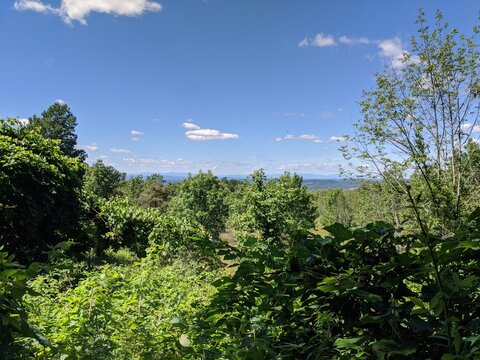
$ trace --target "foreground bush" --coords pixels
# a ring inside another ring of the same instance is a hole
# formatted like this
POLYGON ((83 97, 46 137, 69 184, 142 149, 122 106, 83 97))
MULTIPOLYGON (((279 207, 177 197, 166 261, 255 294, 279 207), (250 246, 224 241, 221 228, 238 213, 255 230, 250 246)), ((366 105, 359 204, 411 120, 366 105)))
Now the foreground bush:
POLYGON ((287 249, 275 249, 269 253, 261 252, 242 253, 234 249, 224 256, 237 259, 240 263, 234 275, 225 277, 215 283, 218 291, 205 314, 198 322, 196 341, 208 358, 223 359, 303 358, 316 359, 471 359, 480 357, 480 269, 477 262, 480 257, 480 210, 470 216, 469 224, 447 238, 398 234, 392 226, 382 223, 371 224, 364 228, 347 228, 339 224, 327 227, 330 236, 320 236, 303 229, 291 234, 292 246, 287 249))
POLYGON ((84 278, 74 287, 60 292, 55 273, 39 277, 31 285, 42 296, 29 296, 26 300, 30 323, 52 343, 53 348, 45 347, 36 342, 30 342, 35 358, 56 359, 163 359, 182 358, 181 353, 193 352, 187 332, 191 322, 208 303, 215 290, 211 284, 217 276, 216 272, 205 268, 197 263, 186 263, 179 260, 173 261, 171 265, 161 266, 159 258, 156 253, 151 253, 139 263, 125 266, 107 265, 91 273, 86 273, 84 278))

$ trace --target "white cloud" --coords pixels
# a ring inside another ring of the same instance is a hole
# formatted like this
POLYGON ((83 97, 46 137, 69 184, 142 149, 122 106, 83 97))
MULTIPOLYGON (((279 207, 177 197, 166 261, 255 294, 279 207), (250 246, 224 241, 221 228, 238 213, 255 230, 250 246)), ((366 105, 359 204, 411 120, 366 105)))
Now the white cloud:
POLYGON ((287 134, 282 137, 278 137, 274 140, 278 142, 283 140, 287 141, 291 140, 308 141, 312 141, 318 143, 324 142, 321 140, 319 136, 311 134, 304 134, 297 136, 295 136, 291 134, 287 134))
POLYGON ((144 132, 142 132, 137 130, 133 130, 129 133, 132 135, 144 135, 144 132))
POLYGON ((480 125, 476 125, 469 123, 465 123, 461 125, 461 129, 466 132, 476 133, 480 133, 480 125))
POLYGON ((140 141, 141 139, 137 137, 134 137, 130 139, 133 141, 140 141))
POLYGON ((348 140, 347 137, 343 136, 332 136, 328 139, 331 141, 343 142, 348 140))
POLYGON ((315 174, 330 175, 337 176, 339 171, 339 165, 343 161, 340 159, 333 159, 323 158, 318 160, 312 159, 305 161, 299 161, 283 162, 279 162, 270 166, 271 171, 279 172, 277 171, 285 172, 283 171, 297 172, 301 174, 315 174), (273 165, 275 167, 272 169, 273 165))
POLYGON ((190 130, 196 130, 200 129, 200 127, 189 120, 189 121, 183 123, 182 126, 187 129, 190 130))
POLYGON ((86 18, 93 12, 103 13, 121 16, 139 16, 146 12, 159 12, 163 7, 158 3, 154 1, 144 0, 62 0, 60 6, 56 8, 49 4, 36 0, 17 0, 14 4, 15 9, 20 10, 28 10, 45 13, 52 13, 58 15, 67 23, 71 23, 77 21, 84 25, 87 23, 86 18))
POLYGON ((277 137, 276 136, 275 141, 279 142, 282 141, 312 141, 316 143, 321 143, 334 142, 334 141, 338 142, 342 142, 347 140, 347 138, 345 137, 335 136, 331 136, 328 141, 326 140, 322 140, 319 135, 309 134, 304 134, 296 136, 291 134, 287 134, 282 137, 277 137))
POLYGON ((131 151, 126 149, 112 148, 109 150, 114 153, 119 153, 126 154, 131 153, 131 151))
POLYGON ((299 42, 298 46, 301 47, 305 47, 309 46, 309 40, 306 38, 305 38, 299 42))
POLYGON ((313 41, 313 46, 322 47, 332 46, 336 45, 334 38, 330 35, 325 35, 322 33, 318 33, 320 34, 317 34, 313 41))
POLYGON ((83 149, 91 152, 96 152, 98 149, 98 145, 95 143, 90 144, 92 145, 88 145, 82 146, 83 149))
POLYGON ((57 99, 56 98, 55 103, 57 103, 61 105, 65 105, 67 103, 62 99, 57 99))
POLYGON ((305 38, 301 41, 299 42, 298 46, 301 47, 306 47, 310 46, 317 47, 324 47, 335 46, 336 44, 335 40, 332 35, 327 35, 323 33, 319 33, 312 39, 305 38))
POLYGON ((227 133, 223 133, 218 130, 212 129, 203 129, 192 121, 190 118, 189 120, 181 125, 189 131, 185 132, 186 137, 194 141, 207 141, 221 139, 234 139, 239 138, 239 134, 227 133))
MULTIPOLYGON (((379 54, 380 56, 388 61, 394 69, 401 69, 405 64, 403 61, 404 55, 410 56, 407 62, 416 63, 419 61, 417 56, 411 54, 407 51, 403 49, 403 45, 401 39, 398 37, 380 40, 373 40, 366 37, 351 37, 343 35, 338 38, 338 44, 351 46, 354 45, 366 45, 375 44, 380 49, 379 54)), ((337 42, 333 36, 322 33, 318 33, 315 38, 305 38, 297 45, 300 47, 307 47, 312 46, 321 47, 336 46, 337 42)), ((364 55, 369 61, 373 60, 374 56, 370 54, 364 55)))
POLYGON ((213 129, 197 129, 195 130, 190 130, 185 133, 186 137, 191 140, 198 141, 207 141, 221 139, 234 139, 239 138, 239 134, 227 133, 223 133, 217 130, 213 129))
POLYGON ((354 38, 353 38, 343 35, 344 36, 340 36, 339 41, 340 43, 348 45, 354 45, 363 44, 365 45, 370 44, 370 39, 366 37, 354 38))
POLYGON ((33 0, 19 0, 21 1, 16 1, 14 4, 14 8, 21 11, 28 10, 38 12, 44 12, 42 13, 51 12, 53 9, 48 5, 46 5, 39 1, 33 0))
MULTIPOLYGON (((395 37, 395 38, 378 41, 377 44, 381 51, 379 53, 382 57, 389 61, 394 69, 398 69, 402 68, 405 64, 402 60, 405 54, 408 54, 408 52, 403 50, 403 46, 400 37, 395 37)), ((416 58, 412 58, 413 61, 417 61, 416 58)))
POLYGON ((303 134, 298 137, 299 140, 319 140, 319 137, 315 135, 309 134, 303 134))
POLYGON ((26 126, 30 123, 29 119, 25 118, 19 118, 21 119, 17 119, 21 125, 26 126))
MULTIPOLYGON (((330 158, 311 156, 302 159, 278 160, 255 156, 246 157, 240 161, 224 160, 220 158, 213 158, 197 161, 184 158, 146 157, 131 155, 115 159, 117 163, 116 168, 122 171, 133 173, 146 172, 155 172, 166 173, 170 172, 189 173, 195 173, 201 170, 203 171, 212 170, 218 176, 224 175, 241 174, 251 174, 255 169, 264 168, 267 174, 277 174, 284 171, 297 171, 301 173, 330 175, 334 175, 338 174, 338 165, 344 160, 340 158, 330 158)), ((96 157, 92 156, 89 159, 90 163, 96 157)))

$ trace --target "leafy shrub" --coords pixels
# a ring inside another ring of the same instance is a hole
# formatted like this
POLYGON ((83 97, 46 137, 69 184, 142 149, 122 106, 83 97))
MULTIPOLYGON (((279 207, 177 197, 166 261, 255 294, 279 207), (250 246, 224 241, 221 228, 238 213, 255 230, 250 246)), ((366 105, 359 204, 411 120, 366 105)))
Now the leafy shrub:
POLYGON ((79 159, 66 156, 59 147, 59 141, 46 139, 39 135, 35 130, 29 129, 12 120, 0 120, 0 243, 9 253, 15 253, 18 259, 26 263, 33 259, 42 259, 42 251, 46 251, 49 245, 53 245, 63 240, 76 237, 79 227, 79 219, 81 211, 79 196, 82 178, 85 167, 79 159))
POLYGON ((155 226, 161 214, 158 210, 150 208, 145 209, 129 204, 128 200, 124 199, 115 199, 103 202, 100 206, 100 212, 98 215, 104 223, 107 231, 102 237, 106 240, 102 248, 112 247, 115 249, 122 247, 126 247, 132 249, 138 254, 143 255, 148 245, 148 238, 155 226))
POLYGON ((294 246, 284 249, 276 248, 270 253, 252 251, 245 253, 232 249, 227 256, 240 262, 234 275, 225 277, 214 284, 219 291, 198 324, 196 341, 211 358, 233 359, 256 358, 368 359, 372 358, 387 359, 407 358, 414 359, 471 359, 480 356, 480 306, 480 271, 478 267, 480 252, 480 209, 471 216, 470 223, 448 238, 440 238, 398 234, 392 226, 382 223, 371 224, 364 228, 347 228, 337 223, 325 229, 332 235, 323 236, 301 229, 292 234, 294 246))
POLYGON ((39 263, 33 263, 27 268, 23 268, 13 260, 13 256, 9 256, 6 252, 2 251, 2 247, 0 247, 0 358, 5 359, 15 358, 15 354, 27 353, 27 349, 20 344, 20 338, 35 338, 48 347, 48 343, 38 334, 33 330, 27 320, 27 316, 22 299, 27 292, 33 293, 27 286, 27 281, 35 275, 39 267, 39 263))
POLYGON ((265 249, 282 246, 290 231, 291 227, 296 227, 301 222, 313 222, 315 218, 315 211, 311 202, 311 196, 307 191, 306 187, 302 185, 302 177, 286 173, 279 178, 268 180, 262 169, 253 173, 250 177, 250 181, 238 190, 237 198, 232 201, 230 213, 229 226, 233 228, 240 247, 245 250, 251 249, 250 239, 254 236, 259 235, 265 240, 262 242, 256 244, 265 249))
POLYGON ((164 267, 154 251, 135 265, 121 266, 106 265, 91 273, 86 273, 86 278, 73 288, 59 292, 54 279, 49 275, 40 276, 32 282, 32 286, 41 296, 28 296, 26 300, 30 323, 52 343, 53 349, 36 344, 34 348, 36 358, 63 359, 164 359, 184 358, 186 353, 192 352, 188 334, 191 322, 209 301, 214 291, 212 283, 218 275, 198 264, 175 261, 170 265, 164 267))
POLYGON ((224 197, 226 190, 224 186, 219 179, 210 172, 206 173, 201 172, 194 176, 189 175, 189 177, 181 182, 175 189, 175 194, 169 204, 168 213, 176 218, 184 218, 199 223, 211 237, 218 238, 220 232, 225 229, 225 224, 228 214, 228 207, 225 202, 224 197))

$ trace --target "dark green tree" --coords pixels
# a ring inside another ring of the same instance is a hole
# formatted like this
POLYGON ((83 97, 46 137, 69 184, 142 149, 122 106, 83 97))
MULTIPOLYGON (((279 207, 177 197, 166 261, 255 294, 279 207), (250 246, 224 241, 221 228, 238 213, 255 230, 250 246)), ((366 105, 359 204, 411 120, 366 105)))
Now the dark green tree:
POLYGON ((84 150, 76 148, 77 144, 77 136, 75 132, 75 129, 77 125, 77 119, 72 113, 68 105, 62 103, 56 102, 46 110, 42 112, 41 117, 34 115, 30 117, 28 127, 37 129, 37 130, 44 138, 51 139, 60 140, 60 148, 67 156, 74 157, 79 157, 83 162, 87 156, 84 150))
POLYGON ((84 178, 84 188, 87 194, 96 196, 97 197, 105 199, 109 199, 117 194, 117 190, 121 182, 125 180, 126 174, 117 170, 112 166, 105 165, 102 160, 97 160, 93 165, 88 168, 84 178))
POLYGON ((139 195, 135 202, 138 205, 142 207, 152 207, 164 211, 167 209, 168 203, 171 193, 169 187, 165 185, 165 181, 162 175, 156 174, 152 174, 145 179, 142 190, 139 195))
POLYGON ((14 254, 22 262, 42 258, 42 251, 46 251, 49 245, 53 245, 65 239, 75 239, 78 234, 79 220, 81 209, 79 197, 85 166, 78 158, 69 157, 60 149, 58 140, 45 139, 34 129, 21 126, 15 121, 6 121, 0 120, 0 244, 10 253, 14 254))
POLYGON ((133 201, 137 199, 142 191, 144 186, 144 179, 142 175, 136 175, 124 180, 120 183, 117 189, 119 195, 127 198, 133 201))

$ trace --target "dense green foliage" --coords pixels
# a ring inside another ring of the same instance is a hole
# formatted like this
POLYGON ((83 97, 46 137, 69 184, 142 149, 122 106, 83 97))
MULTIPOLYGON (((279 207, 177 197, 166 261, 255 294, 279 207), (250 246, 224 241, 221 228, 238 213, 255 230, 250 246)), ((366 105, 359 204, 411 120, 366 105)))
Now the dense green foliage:
POLYGON ((376 221, 384 221, 393 224, 398 227, 407 219, 411 216, 402 199, 386 182, 374 182, 363 182, 359 188, 350 190, 334 189, 319 190, 314 192, 314 202, 318 210, 318 216, 315 223, 319 226, 326 226, 336 222, 348 226, 352 225, 363 226, 376 221))
POLYGON ((267 179, 263 170, 259 170, 252 174, 249 181, 244 184, 243 188, 236 192, 236 198, 232 199, 230 225, 235 231, 240 247, 250 247, 249 239, 258 233, 264 239, 263 243, 256 244, 264 248, 275 247, 281 247, 291 227, 295 227, 301 221, 313 222, 315 212, 311 204, 310 195, 302 184, 302 178, 297 175, 286 173, 278 179, 267 179))
POLYGON ((187 264, 178 260, 166 266, 155 253, 151 253, 139 262, 125 265, 106 265, 97 271, 89 273, 72 288, 62 289, 58 277, 58 272, 54 269, 45 275, 37 277, 31 286, 42 296, 27 297, 26 304, 30 322, 50 340, 53 347, 44 347, 37 343, 32 348, 37 358, 87 359, 155 359, 180 358, 183 339, 188 340, 185 333, 198 312, 207 304, 214 289, 211 284, 215 279, 216 273, 198 264, 187 264))
POLYGON ((165 184, 162 175, 130 177, 99 161, 88 167, 76 147, 75 118, 66 105, 56 104, 24 126, 15 120, 0 121, 0 358, 11 359, 429 359, 456 360, 480 358, 480 202, 478 188, 480 177, 480 146, 466 133, 475 122, 471 112, 478 109, 478 47, 472 40, 457 36, 437 14, 437 28, 430 30, 420 15, 418 39, 413 41, 412 54, 405 54, 403 67, 376 74, 376 88, 366 92, 362 104, 363 117, 347 157, 371 161, 374 167, 359 166, 368 173, 375 167, 381 180, 363 181, 357 189, 308 192, 300 176, 288 173, 270 180, 261 169, 244 181, 221 180, 210 172, 191 175, 179 184, 165 184), (471 110, 459 117, 459 102, 471 110), (420 106, 440 106, 425 114, 420 106), (394 147, 403 155, 399 158, 390 156, 394 147))
POLYGON ((36 275, 39 265, 38 263, 32 263, 27 269, 23 269, 19 264, 15 262, 13 256, 10 256, 0 248, 0 333, 0 357, 9 359, 15 358, 14 354, 26 353, 27 349, 15 342, 19 337, 34 338, 48 348, 48 342, 33 329, 27 320, 27 313, 22 304, 22 298, 27 292, 36 295, 27 284, 27 281, 36 275))
POLYGON ((57 141, 43 138, 37 131, 23 126, 14 121, 0 121, 0 208, 2 216, 0 223, 0 243, 9 253, 15 253, 17 258, 22 261, 42 258, 42 251, 48 250, 48 245, 52 245, 69 238, 75 238, 78 234, 78 221, 81 209, 79 194, 82 183, 82 176, 85 169, 83 163, 79 159, 66 156, 61 150, 57 141))
POLYGON ((115 195, 120 184, 124 179, 125 181, 126 174, 120 172, 113 167, 105 165, 102 160, 97 160, 93 165, 88 168, 84 178, 84 188, 87 193, 103 199, 110 199, 115 195))
POLYGON ((189 177, 180 183, 175 194, 170 201, 168 210, 174 217, 182 217, 197 222, 202 225, 207 232, 213 237, 217 237, 225 228, 225 224, 228 213, 228 208, 225 202, 225 189, 220 180, 210 172, 205 173, 201 172, 194 176, 189 175, 189 177))

